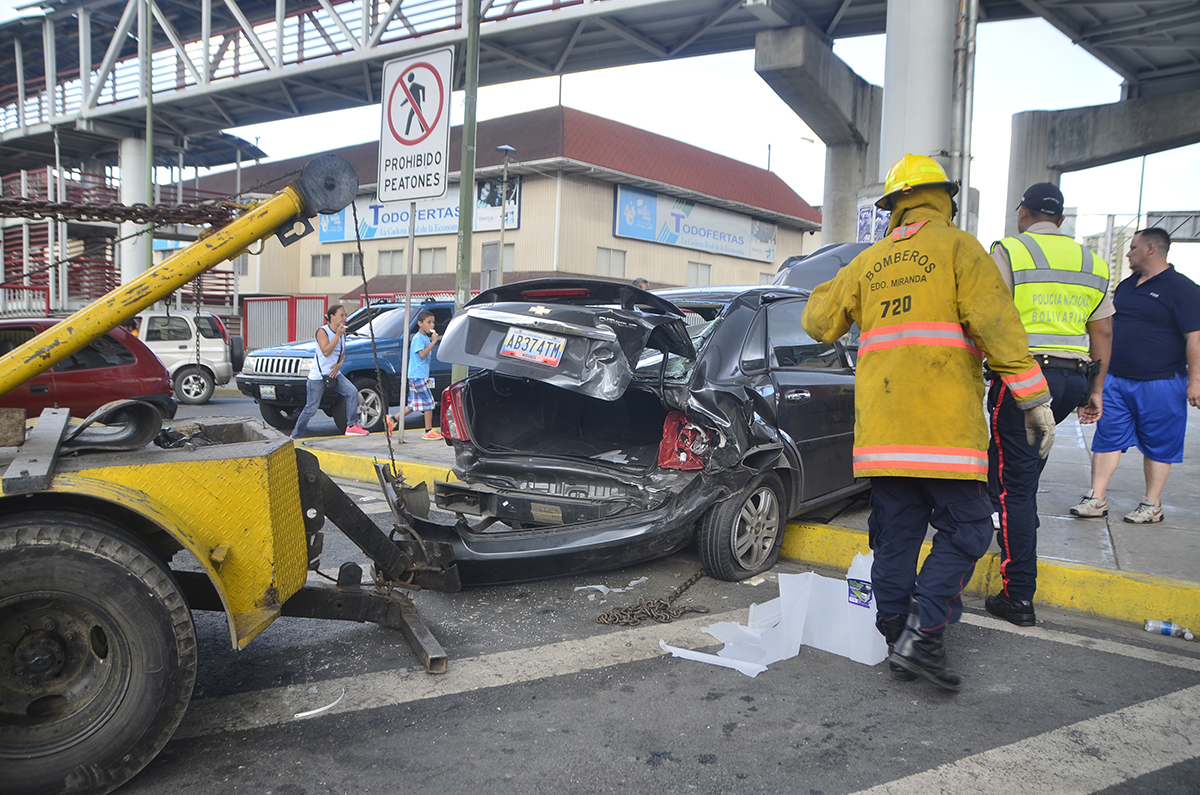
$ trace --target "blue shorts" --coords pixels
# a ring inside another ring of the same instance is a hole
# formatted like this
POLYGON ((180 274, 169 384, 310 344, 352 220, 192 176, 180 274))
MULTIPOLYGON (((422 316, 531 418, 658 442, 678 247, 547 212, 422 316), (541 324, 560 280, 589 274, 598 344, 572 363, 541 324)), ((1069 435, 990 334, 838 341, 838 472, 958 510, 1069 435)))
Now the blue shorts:
POLYGON ((421 411, 432 410, 434 406, 434 401, 430 390, 434 387, 434 379, 430 378, 423 379, 409 379, 408 409, 412 411, 421 411))
POLYGON ((1187 379, 1178 375, 1171 379, 1141 381, 1123 378, 1109 374, 1106 378, 1103 391, 1103 409, 1093 440, 1092 448, 1095 453, 1122 451, 1136 445, 1147 459, 1161 463, 1182 463, 1187 419, 1187 379))

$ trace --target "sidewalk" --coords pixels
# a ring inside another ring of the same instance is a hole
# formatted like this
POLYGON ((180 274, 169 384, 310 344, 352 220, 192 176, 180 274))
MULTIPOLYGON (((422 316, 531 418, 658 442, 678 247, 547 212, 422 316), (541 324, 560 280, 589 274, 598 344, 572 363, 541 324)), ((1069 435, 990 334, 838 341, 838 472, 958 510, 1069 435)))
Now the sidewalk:
MULTIPOLYGON (((1151 525, 1126 524, 1122 518, 1137 505, 1144 492, 1142 457, 1135 447, 1125 454, 1108 490, 1109 516, 1105 519, 1077 519, 1068 513, 1090 486, 1090 445, 1095 426, 1080 426, 1072 414, 1058 429, 1055 445, 1042 478, 1039 496, 1039 573, 1037 603, 1140 624, 1146 618, 1168 619, 1200 630, 1200 411, 1189 409, 1185 462, 1173 466, 1163 497, 1164 522, 1151 525)), ((781 554, 788 560, 845 571, 856 552, 868 552, 866 533, 868 509, 864 500, 798 518, 789 524, 781 554)), ((330 476, 374 482, 373 461, 388 462, 387 436, 374 433, 369 437, 332 437, 303 439, 300 446, 315 453, 330 476)), ((421 440, 419 431, 408 430, 403 445, 393 437, 394 458, 409 481, 452 480, 453 450, 446 442, 421 440)), ((999 591, 999 562, 996 544, 981 562, 965 593, 981 596, 999 591)))

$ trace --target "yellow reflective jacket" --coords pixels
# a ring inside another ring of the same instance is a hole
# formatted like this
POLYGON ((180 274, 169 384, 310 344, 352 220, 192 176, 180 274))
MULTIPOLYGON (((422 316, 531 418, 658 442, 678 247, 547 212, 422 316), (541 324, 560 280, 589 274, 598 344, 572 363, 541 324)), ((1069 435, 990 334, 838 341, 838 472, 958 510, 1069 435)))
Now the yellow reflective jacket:
POLYGON ((1050 402, 1046 380, 1029 352, 1027 337, 1012 298, 992 259, 975 238, 950 223, 950 197, 943 189, 919 189, 895 201, 888 237, 870 247, 840 271, 836 278, 815 288, 801 320, 806 333, 827 343, 844 335, 855 321, 861 330, 856 377, 854 472, 857 477, 902 476, 986 481, 988 434, 983 408, 984 388, 982 360, 986 354, 990 368, 1000 374, 1023 409, 1050 402))

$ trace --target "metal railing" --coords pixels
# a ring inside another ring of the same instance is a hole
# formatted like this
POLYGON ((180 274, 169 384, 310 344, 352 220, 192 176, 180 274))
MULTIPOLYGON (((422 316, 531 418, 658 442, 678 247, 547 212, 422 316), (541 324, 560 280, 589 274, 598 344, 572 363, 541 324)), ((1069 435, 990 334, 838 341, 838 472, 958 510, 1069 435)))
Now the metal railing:
MULTIPOLYGON (((159 20, 153 39, 159 45, 151 55, 151 92, 158 95, 234 80, 253 73, 276 70, 460 28, 463 22, 462 0, 413 0, 401 6, 397 3, 366 3, 361 0, 326 0, 286 13, 279 33, 275 16, 247 25, 214 31, 208 40, 179 40, 173 30, 166 36, 159 20)), ((89 71, 87 92, 79 70, 59 70, 52 100, 44 77, 30 77, 23 82, 24 102, 18 107, 20 95, 16 81, 0 85, 0 132, 49 121, 56 116, 74 116, 87 109, 141 100, 143 71, 137 54, 114 60, 106 70, 100 58, 94 59, 98 68, 89 71)), ((598 2, 594 0, 484 0, 483 24, 598 2)), ((119 24, 109 33, 121 38, 136 36, 136 30, 122 29, 119 24)), ((110 41, 98 40, 92 45, 95 54, 103 54, 110 41)), ((126 0, 126 8, 133 7, 143 0, 126 0)))

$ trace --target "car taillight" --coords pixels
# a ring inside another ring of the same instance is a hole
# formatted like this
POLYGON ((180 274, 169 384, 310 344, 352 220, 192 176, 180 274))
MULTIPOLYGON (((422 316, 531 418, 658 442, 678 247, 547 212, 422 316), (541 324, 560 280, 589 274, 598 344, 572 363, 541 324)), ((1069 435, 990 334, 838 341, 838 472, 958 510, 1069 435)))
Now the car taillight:
POLYGON ((230 338, 223 322, 217 315, 211 315, 218 328, 224 341, 227 345, 230 344, 230 338))
POLYGON ((657 463, 662 469, 695 470, 705 468, 711 448, 711 438, 708 431, 688 420, 682 412, 670 411, 665 419, 662 439, 657 463))
POLYGON ((441 403, 441 432, 445 438, 458 441, 469 441, 469 434, 466 426, 462 398, 465 387, 462 382, 451 384, 443 393, 441 403))
POLYGON ((549 289, 537 289, 523 290, 521 293, 522 298, 531 299, 553 298, 576 297, 590 297, 590 290, 586 288, 567 288, 557 289, 551 288, 549 289))

